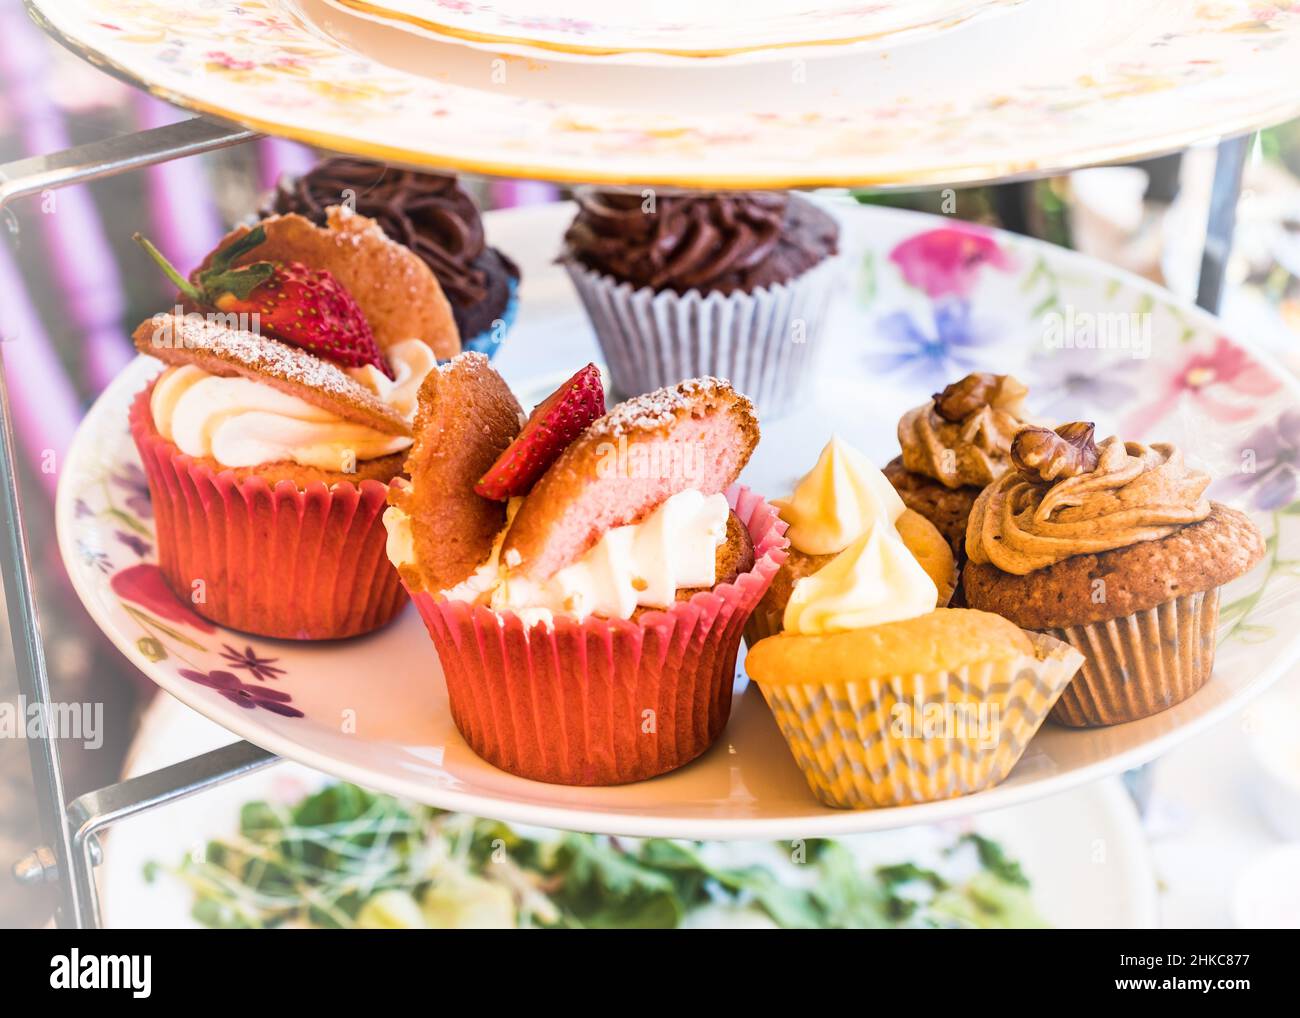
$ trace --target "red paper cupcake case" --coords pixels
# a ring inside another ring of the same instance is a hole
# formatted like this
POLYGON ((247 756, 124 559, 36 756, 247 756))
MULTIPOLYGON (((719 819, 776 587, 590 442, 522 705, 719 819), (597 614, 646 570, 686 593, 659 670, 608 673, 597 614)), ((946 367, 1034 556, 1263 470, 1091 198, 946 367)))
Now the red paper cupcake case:
POLYGON ((176 595, 201 615, 223 626, 266 637, 311 640, 349 637, 372 631, 391 621, 406 603, 405 592, 385 553, 386 532, 382 522, 388 486, 373 480, 327 486, 317 481, 302 489, 288 479, 272 485, 258 476, 237 480, 232 471, 217 472, 185 455, 155 431, 149 406, 150 387, 137 397, 130 411, 130 426, 147 478, 154 508, 159 565, 176 595), (194 599, 195 581, 202 580, 203 600, 194 599))
POLYGON ((646 779, 681 767, 707 750, 721 734, 730 712, 735 662, 743 627, 784 560, 788 543, 774 508, 746 488, 734 485, 726 496, 749 533, 755 549, 755 566, 737 579, 633 621, 556 617, 553 624, 528 627, 517 615, 415 592, 412 597, 431 635, 444 673, 454 722, 468 744, 482 758, 513 775, 564 785, 613 785, 646 779))

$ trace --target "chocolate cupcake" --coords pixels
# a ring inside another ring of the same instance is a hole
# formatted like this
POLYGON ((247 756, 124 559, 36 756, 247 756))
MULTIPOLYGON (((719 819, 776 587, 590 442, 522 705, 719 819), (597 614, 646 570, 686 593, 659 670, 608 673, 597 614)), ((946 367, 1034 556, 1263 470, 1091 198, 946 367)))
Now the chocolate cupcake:
POLYGON ((323 226, 328 206, 351 203, 354 210, 377 221, 388 236, 412 249, 432 269, 451 305, 463 349, 493 354, 516 317, 520 272, 514 262, 497 249, 486 245, 482 219, 473 201, 454 176, 410 171, 347 156, 326 159, 300 178, 282 179, 265 214, 296 212, 323 226))
POLYGON ((966 543, 969 561, 962 578, 969 606, 1000 614, 1024 628, 1049 633, 1074 645, 1087 660, 1053 709, 1052 718, 1069 726, 1111 725, 1165 711, 1193 694, 1210 679, 1214 661, 1220 587, 1251 569, 1265 553, 1263 536, 1245 514, 1204 498, 1211 477, 1188 467, 1177 447, 1159 442, 1149 446, 1112 437, 1096 445, 1091 423, 1075 422, 1054 429, 1028 426, 1013 441, 1010 454, 1016 468, 983 490, 971 512, 966 543))
POLYGON ((1016 432, 1028 422, 1023 406, 1028 389, 1012 376, 973 372, 934 395, 930 401, 904 414, 897 428, 902 454, 887 464, 883 471, 909 508, 930 520, 951 543, 956 554, 963 554, 968 516, 980 492, 1010 470, 1009 449, 1016 432))
POLYGON ((835 220, 814 203, 793 194, 761 192, 643 197, 641 193, 584 190, 577 193, 578 214, 566 234, 562 258, 585 305, 608 364, 614 389, 626 394, 642 393, 698 375, 722 376, 755 401, 768 419, 791 408, 808 383, 829 297, 839 233, 835 220))

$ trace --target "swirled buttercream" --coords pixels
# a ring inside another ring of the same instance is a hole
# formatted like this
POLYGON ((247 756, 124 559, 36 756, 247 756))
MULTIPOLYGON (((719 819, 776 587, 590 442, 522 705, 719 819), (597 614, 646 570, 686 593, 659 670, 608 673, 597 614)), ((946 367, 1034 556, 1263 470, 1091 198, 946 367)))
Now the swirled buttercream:
POLYGON ((945 420, 936 410, 934 399, 905 413, 897 427, 904 468, 934 478, 952 490, 966 485, 983 487, 1003 476, 1011 467, 1008 456, 1010 445, 1017 431, 1027 420, 1023 405, 1027 389, 1010 376, 1004 376, 994 399, 975 408, 960 421, 945 420))
POLYGON ((938 598, 938 591, 933 581, 887 521, 879 519, 820 570, 796 582, 785 609, 783 621, 786 632, 807 635, 818 635, 861 628, 914 617, 934 611, 938 598))
POLYGON ((809 555, 833 554, 842 551, 880 519, 893 526, 906 507, 885 476, 857 450, 834 435, 822 451, 816 464, 798 483, 789 499, 773 501, 781 517, 788 525, 787 535, 796 550, 809 555))
POLYGON ((1097 469, 1046 485, 1032 482, 1017 472, 1008 473, 982 491, 973 508, 966 536, 966 552, 973 562, 991 564, 1004 572, 1023 575, 1080 554, 1098 553, 1166 537, 1181 527, 1204 520, 1212 510, 1204 493, 1211 480, 1207 474, 1187 467, 1180 451, 1170 444, 1156 443, 1149 446, 1112 437, 1099 444, 1097 469))
MULTIPOLYGON (((320 469, 347 472, 353 463, 379 458, 410 447, 410 437, 387 434, 343 418, 272 386, 242 376, 215 376, 194 365, 177 365, 165 370, 154 386, 150 404, 155 426, 161 436, 176 444, 186 455, 211 458, 226 467, 246 467, 285 461, 320 469)), ((414 416, 419 386, 436 362, 432 349, 417 339, 390 346, 386 353, 395 376, 392 380, 372 366, 347 370, 349 374, 410 420, 414 416)))

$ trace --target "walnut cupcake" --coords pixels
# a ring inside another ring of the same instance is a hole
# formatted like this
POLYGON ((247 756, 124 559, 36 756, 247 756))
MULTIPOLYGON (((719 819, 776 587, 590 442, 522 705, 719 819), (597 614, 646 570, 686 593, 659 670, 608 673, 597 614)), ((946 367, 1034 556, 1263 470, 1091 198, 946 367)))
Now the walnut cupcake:
POLYGON ((838 250, 839 230, 835 219, 812 201, 787 193, 767 192, 643 196, 640 191, 617 192, 588 189, 577 193, 578 214, 567 232, 561 256, 592 322, 616 391, 630 396, 705 374, 725 378, 751 398, 768 420, 790 409, 804 392, 817 354, 838 250))
POLYGON ((1029 421, 1023 408, 1028 389, 1011 375, 972 373, 935 394, 931 400, 903 415, 897 429, 902 454, 884 467, 884 472, 908 507, 931 521, 950 542, 960 557, 964 545, 967 519, 977 497, 984 487, 1000 478, 1010 469, 1008 450, 1017 431, 1029 421))
POLYGON ((969 559, 963 579, 969 605, 999 614, 1025 628, 1053 634, 1077 647, 1087 660, 1052 712, 1053 719, 1072 727, 1112 725, 1156 714, 1188 698, 1209 680, 1214 661, 1220 587, 1251 569, 1264 555, 1264 538, 1246 515, 1204 497, 1211 477, 1186 465, 1182 453, 1171 444, 1124 442, 1114 436, 1096 444, 1092 423, 1074 422, 1051 429, 1033 426, 1021 430, 1009 449, 1014 468, 985 489, 972 508, 965 542, 969 559))
POLYGON ((901 545, 920 567, 915 576, 928 578, 934 589, 931 607, 948 605, 958 578, 953 554, 944 537, 927 519, 907 508, 881 472, 861 453, 834 435, 823 449, 814 467, 801 479, 788 499, 774 500, 790 543, 787 557, 745 630, 748 645, 782 631, 786 612, 801 581, 820 573, 860 540, 874 540, 873 553, 882 554, 879 542, 885 539, 901 545))

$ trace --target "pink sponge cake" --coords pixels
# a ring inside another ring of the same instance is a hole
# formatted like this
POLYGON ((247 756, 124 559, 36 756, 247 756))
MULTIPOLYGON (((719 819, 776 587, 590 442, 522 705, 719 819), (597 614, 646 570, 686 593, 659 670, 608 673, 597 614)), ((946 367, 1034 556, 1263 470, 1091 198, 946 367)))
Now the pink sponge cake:
MULTIPOLYGON (((734 483, 759 439, 752 404, 723 380, 698 378, 633 399, 606 412, 588 367, 535 409, 513 441, 501 451, 504 428, 465 427, 461 460, 492 465, 474 485, 418 458, 422 429, 440 418, 432 409, 418 417, 408 484, 390 494, 389 551, 429 629, 444 671, 454 718, 469 746, 494 765, 523 777, 566 784, 615 784, 648 778, 683 765, 706 750, 720 734, 729 714, 735 658, 743 625, 771 581, 787 546, 775 513, 762 499, 734 483), (446 538, 447 500, 472 509, 470 519, 499 518, 502 524, 489 540, 475 530, 472 555, 463 555, 449 572, 447 553, 420 539, 431 522, 446 538)), ((494 385, 483 385, 494 394, 493 419, 509 404, 494 385)), ((441 383, 430 381, 420 396, 433 402, 441 383)), ((470 406, 465 413, 479 421, 483 408, 470 406)), ((454 373, 465 354, 442 371, 454 373)))
POLYGON ((547 578, 588 550, 607 530, 639 521, 679 492, 691 489, 710 494, 723 492, 732 484, 752 454, 760 434, 751 403, 725 382, 705 377, 626 401, 593 423, 562 452, 521 505, 503 541, 503 559, 509 568, 531 578, 547 578))

